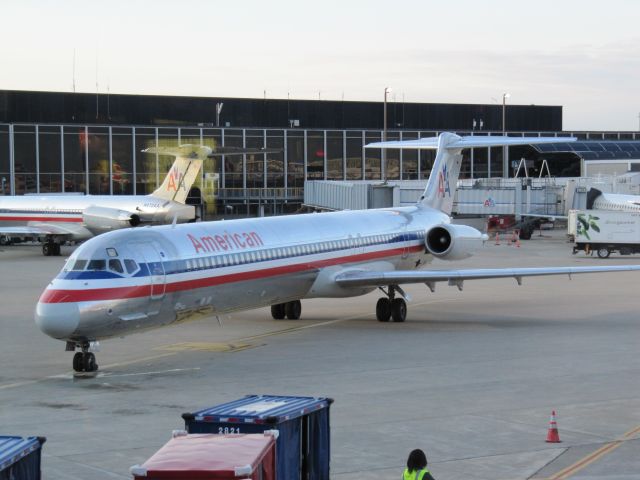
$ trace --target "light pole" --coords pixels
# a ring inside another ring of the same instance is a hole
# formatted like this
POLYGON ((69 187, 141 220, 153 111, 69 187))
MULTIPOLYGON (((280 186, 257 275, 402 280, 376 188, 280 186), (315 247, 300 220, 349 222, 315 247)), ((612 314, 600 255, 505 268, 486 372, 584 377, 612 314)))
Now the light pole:
MULTIPOLYGON (((383 122, 383 136, 382 141, 386 143, 387 137, 387 95, 393 91, 390 87, 385 87, 384 92, 383 122)), ((383 182, 386 181, 386 148, 383 148, 381 152, 381 178, 383 182)))
POLYGON ((503 136, 506 135, 506 99, 511 97, 509 96, 512 96, 508 93, 503 93, 502 98, 502 128, 503 136))
MULTIPOLYGON (((502 132, 503 136, 506 136, 506 99, 512 96, 508 93, 503 93, 502 98, 502 132)), ((508 162, 507 158, 508 154, 508 149, 507 145, 502 147, 503 165, 503 177, 508 178, 508 162)))
POLYGON ((221 102, 217 103, 216 104, 216 127, 219 127, 220 123, 220 115, 223 108, 223 103, 221 102))

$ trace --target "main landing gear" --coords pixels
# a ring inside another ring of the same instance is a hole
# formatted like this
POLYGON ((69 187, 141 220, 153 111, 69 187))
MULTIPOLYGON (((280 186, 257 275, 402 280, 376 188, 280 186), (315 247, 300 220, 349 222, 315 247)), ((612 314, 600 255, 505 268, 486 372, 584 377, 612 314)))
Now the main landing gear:
POLYGON ((45 242, 43 243, 42 247, 42 251, 44 256, 59 256, 61 253, 61 248, 60 244, 55 242, 52 238, 47 238, 45 242))
MULTIPOLYGON (((95 372, 98 370, 98 366, 94 353, 89 352, 89 344, 85 343, 80 345, 82 351, 75 353, 73 359, 73 368, 75 372, 79 372, 86 373, 95 372)), ((72 344, 73 351, 76 346, 72 344)))
POLYGON ((392 320, 395 322, 403 322, 406 320, 407 308, 405 300, 401 297, 395 298, 396 290, 402 294, 402 290, 398 286, 390 285, 386 292, 381 286, 380 289, 386 296, 379 299, 376 305, 376 316, 379 322, 388 322, 392 320))
POLYGON ((271 306, 271 312, 273 319, 279 320, 286 318, 293 320, 299 319, 301 315, 301 304, 300 300, 296 300, 288 302, 271 306))

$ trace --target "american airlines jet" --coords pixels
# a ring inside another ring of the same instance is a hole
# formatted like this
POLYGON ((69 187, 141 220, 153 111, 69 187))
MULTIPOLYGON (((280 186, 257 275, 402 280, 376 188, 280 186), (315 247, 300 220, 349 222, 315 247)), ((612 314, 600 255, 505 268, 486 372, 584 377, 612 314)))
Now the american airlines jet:
POLYGON ((454 270, 430 270, 426 267, 433 258, 456 260, 471 256, 487 239, 486 235, 468 226, 451 224, 450 215, 464 148, 568 141, 559 138, 461 137, 451 133, 443 133, 438 137, 401 142, 386 142, 368 145, 377 148, 437 148, 437 155, 424 193, 417 205, 407 207, 208 222, 128 229, 108 233, 87 241, 73 253, 60 273, 43 292, 36 307, 35 320, 40 329, 49 336, 66 342, 68 352, 78 350, 73 359, 73 369, 82 373, 98 370, 91 342, 159 327, 206 314, 216 315, 239 310, 270 306, 273 319, 298 319, 301 315, 301 299, 317 297, 337 298, 359 296, 380 288, 382 293, 375 306, 376 318, 382 322, 403 322, 408 314, 402 284, 423 283, 433 292, 437 282, 445 282, 462 290, 465 280, 513 277, 520 284, 523 277, 531 276, 639 270, 640 266, 558 267, 454 270))
POLYGON ((211 148, 191 145, 183 145, 179 147, 151 147, 144 152, 175 156, 176 160, 164 180, 163 184, 151 194, 122 196, 100 195, 46 195, 0 196, 0 235, 4 242, 10 242, 11 237, 25 236, 43 239, 42 251, 45 256, 60 255, 60 244, 68 240, 81 241, 108 231, 140 225, 163 224, 175 221, 179 223, 195 220, 196 215, 194 206, 185 204, 189 190, 196 179, 204 158, 212 153, 211 148))

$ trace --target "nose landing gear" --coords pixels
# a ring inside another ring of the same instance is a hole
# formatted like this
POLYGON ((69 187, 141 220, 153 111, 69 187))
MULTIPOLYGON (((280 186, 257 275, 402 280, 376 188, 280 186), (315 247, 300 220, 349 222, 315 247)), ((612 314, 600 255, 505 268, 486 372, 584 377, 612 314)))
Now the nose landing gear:
MULTIPOLYGON (((79 347, 83 350, 80 352, 75 352, 73 359, 73 368, 75 372, 82 372, 84 373, 95 372, 98 370, 98 366, 94 353, 89 352, 89 344, 83 344, 79 347)), ((75 351, 75 345, 74 348, 75 351)))

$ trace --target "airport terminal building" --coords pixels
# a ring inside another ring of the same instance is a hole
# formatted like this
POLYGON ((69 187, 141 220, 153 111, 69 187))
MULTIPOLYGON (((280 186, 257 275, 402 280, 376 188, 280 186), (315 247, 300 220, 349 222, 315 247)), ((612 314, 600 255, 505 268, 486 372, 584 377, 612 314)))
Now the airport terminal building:
MULTIPOLYGON (((93 194, 146 194, 154 190, 170 166, 173 158, 143 152, 146 148, 190 143, 212 147, 265 148, 267 153, 215 156, 206 161, 195 196, 205 203, 207 214, 214 215, 223 204, 230 213, 255 215, 258 211, 270 214, 296 211, 302 203, 304 182, 310 180, 425 180, 430 172, 434 153, 430 151, 386 151, 384 174, 380 149, 364 149, 363 145, 383 139, 384 102, 184 97, 15 91, 0 91, 0 168, 1 190, 4 195, 29 193, 78 192, 93 194)), ((636 132, 563 132, 561 106, 481 105, 407 103, 390 102, 386 104, 387 117, 386 136, 388 140, 405 140, 437 135, 441 131, 478 135, 492 134, 558 136, 570 134, 582 139, 623 141, 640 139, 636 132)), ((463 162, 461 179, 512 176, 518 159, 525 158, 533 163, 546 158, 554 176, 579 176, 583 166, 578 156, 565 153, 541 152, 526 146, 507 149, 508 161, 503 161, 503 148, 471 149, 463 162)))

